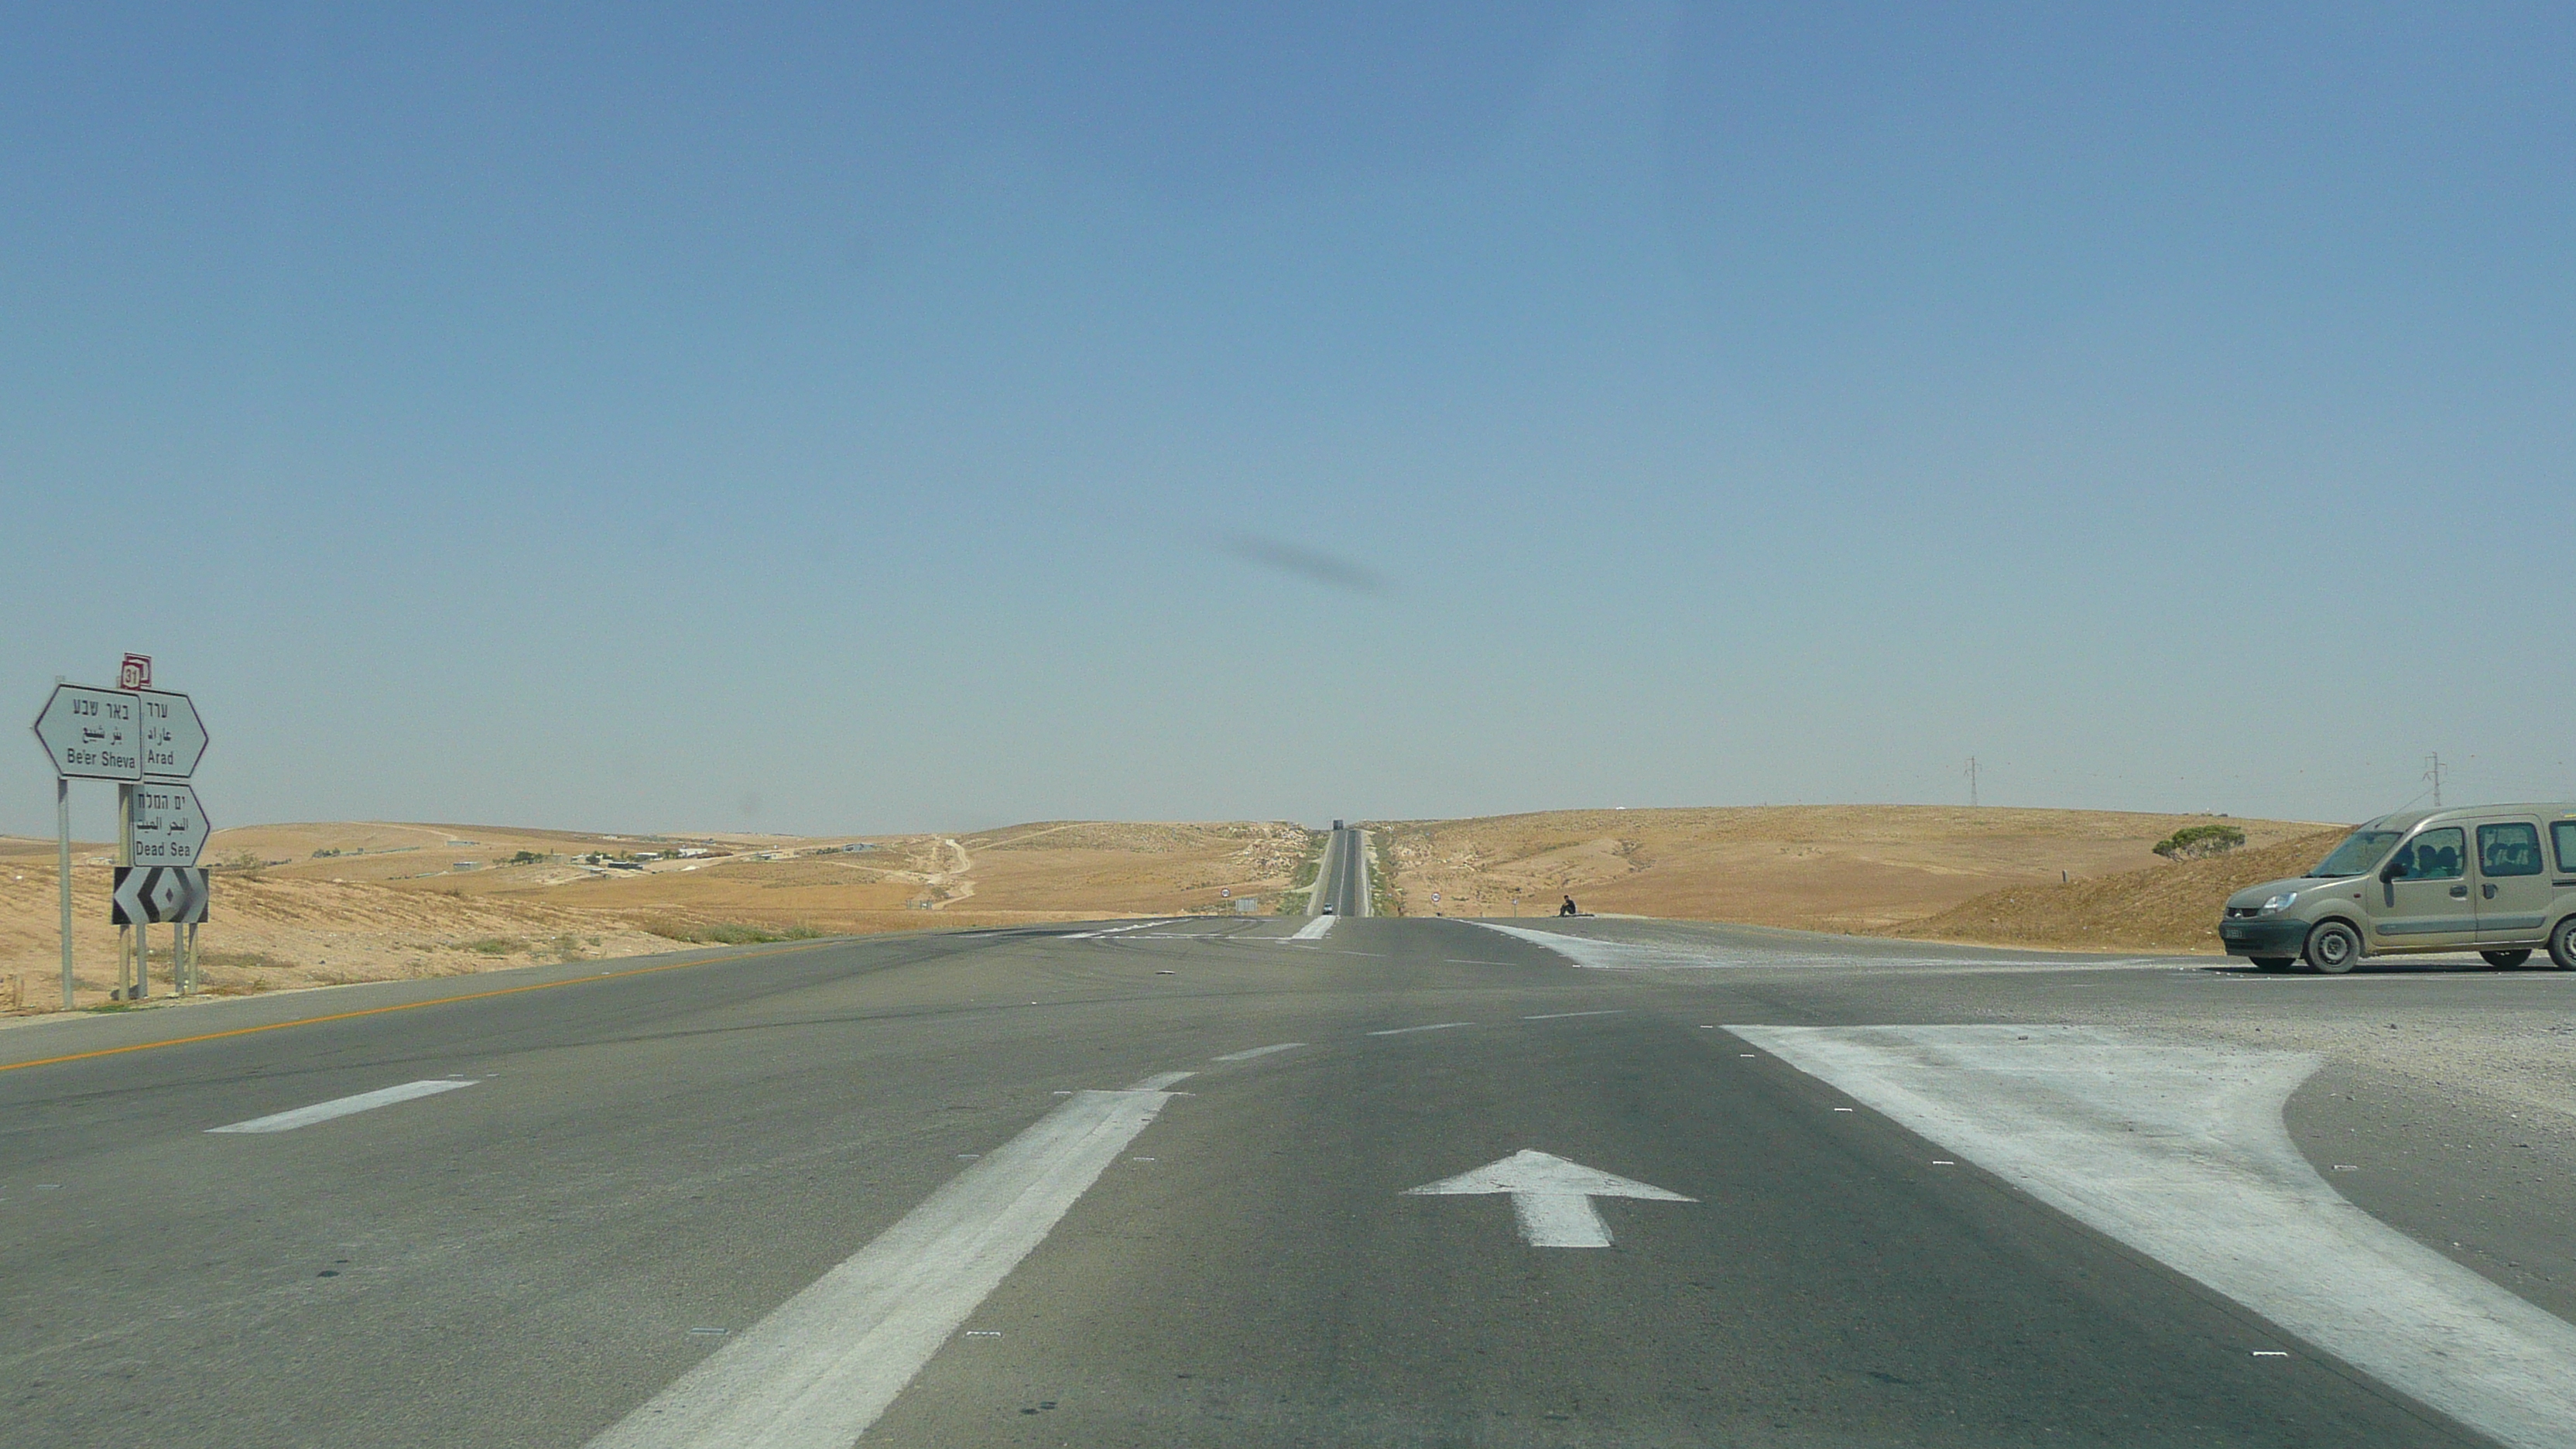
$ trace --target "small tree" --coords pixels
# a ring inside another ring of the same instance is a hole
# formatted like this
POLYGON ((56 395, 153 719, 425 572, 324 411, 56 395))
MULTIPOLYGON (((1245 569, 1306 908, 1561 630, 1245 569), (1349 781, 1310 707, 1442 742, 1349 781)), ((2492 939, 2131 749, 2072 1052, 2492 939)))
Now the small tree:
POLYGON ((2155 854, 2171 860, 2197 860, 2223 855, 2244 844, 2246 839, 2244 831, 2231 825, 2213 824, 2182 828, 2152 847, 2155 854))

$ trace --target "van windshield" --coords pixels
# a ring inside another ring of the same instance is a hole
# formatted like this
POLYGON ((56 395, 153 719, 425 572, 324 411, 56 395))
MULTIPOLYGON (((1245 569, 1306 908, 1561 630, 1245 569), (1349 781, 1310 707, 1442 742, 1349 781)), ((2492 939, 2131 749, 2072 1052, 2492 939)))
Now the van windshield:
POLYGON ((2356 831, 2342 842, 2321 862, 2307 873, 2308 878, 2321 878, 2355 876, 2369 872, 2401 837, 2400 831, 2363 829, 2356 831))

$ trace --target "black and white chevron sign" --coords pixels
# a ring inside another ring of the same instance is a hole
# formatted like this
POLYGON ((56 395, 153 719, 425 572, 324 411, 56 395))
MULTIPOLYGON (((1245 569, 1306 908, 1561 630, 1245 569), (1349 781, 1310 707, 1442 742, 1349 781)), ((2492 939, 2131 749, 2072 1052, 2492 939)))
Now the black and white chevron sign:
POLYGON ((191 867, 123 867, 116 867, 112 901, 112 923, 120 926, 151 923, 199 924, 206 921, 209 895, 208 875, 204 869, 191 867))

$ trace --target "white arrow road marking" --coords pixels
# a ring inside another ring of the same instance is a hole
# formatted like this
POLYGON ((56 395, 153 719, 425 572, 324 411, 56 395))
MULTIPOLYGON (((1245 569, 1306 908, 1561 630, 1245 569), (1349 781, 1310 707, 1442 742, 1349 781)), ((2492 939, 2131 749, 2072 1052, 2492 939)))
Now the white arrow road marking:
POLYGON ((2380 1222, 2335 1192, 2295 1148, 2280 1114, 2289 1096, 2323 1061, 2317 1054, 2217 1046, 2102 1028, 2058 1026, 1907 1026, 1836 1028, 1730 1026, 1730 1030, 2117 1241, 2156 1259, 2476 1430, 2516 1449, 2566 1448, 2576 1416, 2576 1328, 2380 1222))
POLYGON ((1606 1248, 1612 1245, 1611 1233, 1590 1200, 1595 1197, 1615 1197, 1676 1202, 1696 1202, 1694 1198, 1590 1168, 1550 1154, 1526 1149, 1473 1171, 1408 1190, 1404 1195, 1511 1195, 1521 1236, 1533 1247, 1606 1248))
POLYGON ((333 1100, 207 1130, 211 1133, 273 1133, 287 1131, 401 1102, 476 1085, 477 1079, 454 1078, 417 1081, 333 1100))
POLYGON ((869 1428, 928 1360, 1170 1100, 1168 1092, 1080 1091, 1004 1146, 968 1167, 881 1236, 723 1346, 590 1444, 599 1449, 847 1449, 869 1428))

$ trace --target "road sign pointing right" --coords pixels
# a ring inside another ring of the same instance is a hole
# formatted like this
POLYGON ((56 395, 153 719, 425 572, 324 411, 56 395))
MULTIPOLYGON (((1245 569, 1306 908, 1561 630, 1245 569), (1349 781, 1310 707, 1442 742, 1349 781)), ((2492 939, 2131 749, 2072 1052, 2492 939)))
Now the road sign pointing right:
POLYGON ((139 866, 194 866, 198 861, 211 827, 191 786, 184 783, 145 781, 130 792, 133 815, 131 831, 132 863, 139 866))
POLYGON ((189 696, 182 693, 147 690, 134 691, 140 725, 142 771, 146 776, 169 779, 188 779, 208 745, 208 736, 189 696))

